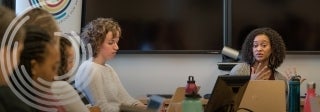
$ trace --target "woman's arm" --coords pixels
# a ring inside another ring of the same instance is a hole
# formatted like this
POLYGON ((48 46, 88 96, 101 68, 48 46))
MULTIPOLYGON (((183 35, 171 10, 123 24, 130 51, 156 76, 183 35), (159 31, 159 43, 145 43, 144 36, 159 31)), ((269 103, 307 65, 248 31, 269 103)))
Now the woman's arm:
POLYGON ((114 85, 119 86, 117 87, 118 89, 119 95, 118 95, 121 102, 125 105, 131 106, 135 106, 146 109, 147 106, 143 104, 143 103, 138 100, 137 100, 132 97, 131 96, 123 86, 117 74, 111 66, 108 67, 110 67, 112 71, 112 76, 113 74, 116 81, 114 81, 118 83, 114 85))
POLYGON ((250 75, 250 65, 249 65, 245 63, 240 63, 236 65, 231 69, 230 74, 231 75, 250 75))

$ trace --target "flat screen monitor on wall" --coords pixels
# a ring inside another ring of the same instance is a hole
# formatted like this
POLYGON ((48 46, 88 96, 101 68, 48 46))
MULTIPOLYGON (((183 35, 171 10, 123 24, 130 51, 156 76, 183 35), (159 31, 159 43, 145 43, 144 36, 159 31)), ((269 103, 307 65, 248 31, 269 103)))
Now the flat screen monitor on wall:
POLYGON ((249 32, 255 28, 260 27, 270 27, 278 31, 282 36, 285 42, 288 52, 297 53, 316 53, 320 52, 320 15, 318 12, 320 9, 319 5, 320 1, 318 0, 232 0, 230 8, 231 8, 231 27, 232 47, 238 50, 240 50, 243 42, 249 32))
POLYGON ((104 0, 100 1, 94 0, 84 0, 84 16, 82 24, 82 27, 89 22, 99 17, 111 17, 118 21, 122 28, 122 37, 119 42, 120 52, 170 52, 177 53, 182 52, 201 53, 212 53, 220 51, 223 46, 223 5, 222 0, 104 0))

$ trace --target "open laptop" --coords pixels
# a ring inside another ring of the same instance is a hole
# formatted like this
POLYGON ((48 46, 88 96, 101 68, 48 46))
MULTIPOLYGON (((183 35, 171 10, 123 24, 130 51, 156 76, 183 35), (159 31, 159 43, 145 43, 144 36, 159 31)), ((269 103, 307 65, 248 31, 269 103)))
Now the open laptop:
POLYGON ((285 81, 281 80, 250 80, 250 76, 238 76, 222 75, 218 77, 210 98, 205 108, 204 112, 286 112, 286 108, 285 81))
POLYGON ((250 76, 236 75, 219 75, 217 79, 213 89, 210 97, 206 106, 204 110, 204 112, 235 112, 237 109, 241 101, 243 94, 250 79, 250 76))

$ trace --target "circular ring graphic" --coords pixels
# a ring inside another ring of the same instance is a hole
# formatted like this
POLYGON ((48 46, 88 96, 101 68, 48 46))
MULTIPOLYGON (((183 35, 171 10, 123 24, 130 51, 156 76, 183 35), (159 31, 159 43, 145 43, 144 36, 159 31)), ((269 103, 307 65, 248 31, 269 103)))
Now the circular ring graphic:
MULTIPOLYGON (((75 32, 71 32, 72 36, 65 36, 60 32, 56 32, 55 35, 62 38, 67 38, 71 42, 73 47, 75 50, 75 63, 72 68, 69 72, 61 76, 54 78, 58 80, 68 78, 69 80, 63 83, 58 83, 55 88, 51 88, 51 85, 55 85, 56 83, 46 81, 41 78, 35 79, 38 81, 34 81, 30 76, 26 70, 24 65, 19 66, 12 71, 9 71, 6 69, 6 65, 9 67, 17 65, 17 49, 19 45, 18 42, 14 42, 13 39, 17 32, 31 17, 25 14, 32 9, 32 7, 28 7, 18 16, 11 22, 6 31, 1 42, 1 48, 6 48, 6 50, 1 50, 1 53, 7 55, 0 57, 1 60, 14 60, 6 62, 0 61, 1 71, 4 74, 9 74, 12 72, 16 73, 18 75, 4 75, 4 78, 10 88, 17 97, 30 106, 39 110, 46 111, 58 111, 55 107, 72 103, 79 101, 79 96, 78 91, 74 90, 69 83, 75 79, 74 76, 76 70, 79 64, 88 58, 86 57, 92 56, 92 50, 90 45, 86 45, 89 46, 87 54, 86 50, 87 51, 84 44, 79 40, 79 36, 75 32), (80 51, 75 49, 81 49, 83 55, 80 60, 80 51), (11 46, 13 43, 13 48, 4 46, 11 46), (8 45, 4 44, 8 41, 8 45), (53 94, 47 94, 51 92, 53 94)), ((37 6, 43 6, 49 4, 48 2, 41 2, 35 1, 38 3, 37 6)), ((80 96, 81 97, 85 96, 82 93, 80 96)), ((85 83, 91 82, 89 80, 85 83)), ((63 4, 63 1, 59 4, 63 4)), ((55 3, 50 3, 51 5, 55 3)), ((90 76, 88 79, 91 79, 90 76)))
POLYGON ((60 20, 65 17, 67 16, 67 12, 66 10, 69 6, 71 2, 71 0, 29 0, 29 4, 34 7, 39 7, 44 9, 50 12, 55 18, 55 19, 60 20), (41 4, 41 2, 45 4, 43 5, 39 5, 40 2, 41 4))

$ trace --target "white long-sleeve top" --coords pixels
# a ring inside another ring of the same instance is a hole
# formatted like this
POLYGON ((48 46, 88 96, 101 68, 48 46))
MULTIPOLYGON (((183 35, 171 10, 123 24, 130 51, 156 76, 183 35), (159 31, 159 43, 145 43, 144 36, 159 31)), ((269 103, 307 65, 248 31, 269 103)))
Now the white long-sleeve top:
POLYGON ((139 101, 130 96, 123 86, 117 74, 111 66, 107 64, 103 65, 97 64, 90 59, 88 60, 83 62, 78 69, 78 70, 75 77, 75 85, 77 89, 83 92, 84 92, 90 103, 94 106, 98 106, 101 110, 103 112, 119 112, 120 108, 119 110, 120 105, 124 105, 131 106, 139 103, 139 101))
POLYGON ((59 101, 60 105, 62 105, 66 112, 90 112, 90 111, 87 107, 82 101, 81 98, 77 92, 68 82, 64 81, 53 81, 53 82, 51 86, 51 91, 56 99, 59 101))

